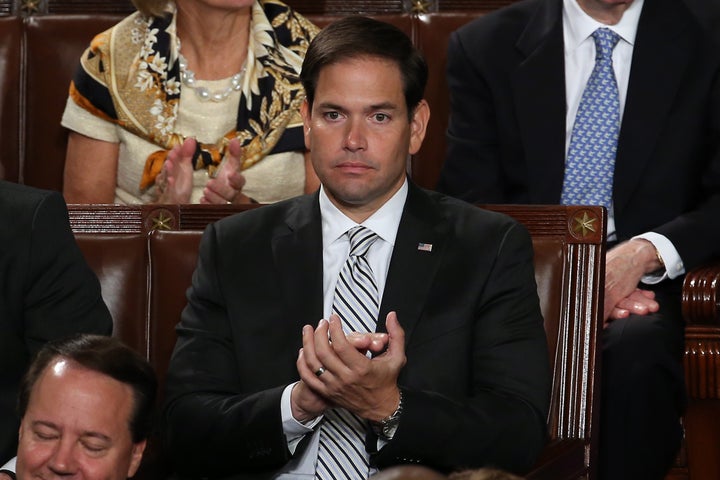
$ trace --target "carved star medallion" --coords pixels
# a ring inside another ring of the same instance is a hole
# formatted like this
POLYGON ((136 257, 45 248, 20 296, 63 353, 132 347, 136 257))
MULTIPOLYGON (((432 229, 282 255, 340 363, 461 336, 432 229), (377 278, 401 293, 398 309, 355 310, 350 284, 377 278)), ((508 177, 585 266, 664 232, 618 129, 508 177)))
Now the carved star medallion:
POLYGON ((589 216, 587 211, 582 212, 582 216, 579 215, 574 218, 573 232, 580 234, 583 237, 587 236, 590 233, 595 233, 596 231, 595 223, 598 219, 589 216))
POLYGON ((22 11, 27 14, 32 14, 40 12, 40 0, 22 0, 21 7, 22 11))
POLYGON ((173 217, 166 212, 162 211, 152 218, 152 230, 173 230, 173 217))
POLYGON ((432 0, 412 0, 412 4, 411 11, 414 13, 421 14, 428 13, 432 4, 432 0))

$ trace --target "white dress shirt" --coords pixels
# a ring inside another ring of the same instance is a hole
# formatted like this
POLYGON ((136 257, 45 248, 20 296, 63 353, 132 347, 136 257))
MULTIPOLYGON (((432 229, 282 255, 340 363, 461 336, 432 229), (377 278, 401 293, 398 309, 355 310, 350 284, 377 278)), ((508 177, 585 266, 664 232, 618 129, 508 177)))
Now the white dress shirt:
MULTIPOLYGON (((640 16, 644 0, 634 0, 624 13, 620 21, 614 25, 607 25, 597 21, 582 10, 576 0, 564 0, 563 9, 563 19, 565 70, 567 113, 566 111, 566 159, 575 119, 584 89, 595 64, 596 47, 591 35, 597 28, 609 28, 621 37, 613 52, 613 66, 618 87, 621 125, 627 95, 633 51, 640 16)), ((647 275, 642 278, 642 282, 650 284, 657 283, 666 278, 676 278, 685 272, 683 263, 676 249, 667 237, 654 232, 648 232, 632 238, 642 238, 651 242, 659 253, 666 267, 665 271, 655 275, 647 275)), ((608 239, 613 241, 617 238, 612 204, 608 211, 608 239)))
MULTIPOLYGON (((349 255, 350 243, 345 233, 358 224, 346 216, 330 201, 322 186, 319 195, 319 200, 322 224, 323 258, 323 315, 326 320, 331 315, 336 283, 343 265, 349 255)), ((361 224, 377 234, 379 238, 370 248, 367 254, 367 259, 373 271, 378 288, 381 303, 390 262, 398 229, 408 192, 407 179, 398 191, 385 204, 361 224)), ((281 410, 283 427, 290 451, 294 453, 299 443, 306 435, 311 434, 310 442, 302 455, 292 459, 276 478, 283 479, 314 478, 317 460, 319 440, 319 429, 314 429, 322 418, 321 416, 303 424, 294 419, 291 412, 290 396, 294 383, 284 389, 281 401, 281 410)), ((378 449, 386 443, 379 439, 378 449)), ((375 472, 371 469, 370 474, 375 472)))

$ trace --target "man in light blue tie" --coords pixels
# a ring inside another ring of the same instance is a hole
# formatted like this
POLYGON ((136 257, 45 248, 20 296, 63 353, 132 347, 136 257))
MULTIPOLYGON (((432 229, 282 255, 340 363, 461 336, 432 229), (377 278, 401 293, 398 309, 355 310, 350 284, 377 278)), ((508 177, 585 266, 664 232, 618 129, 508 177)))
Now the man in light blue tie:
POLYGON ((550 381, 548 353, 533 271, 533 250, 527 231, 514 220, 413 185, 406 176, 407 157, 421 147, 430 113, 423 94, 427 76, 427 64, 403 31, 378 20, 349 16, 320 31, 307 51, 300 76, 308 98, 301 108, 306 143, 322 186, 318 193, 266 206, 219 221, 206 230, 186 308, 177 329, 178 339, 167 375, 166 440, 178 473, 190 477, 272 478, 337 480, 366 479, 377 471, 399 464, 422 464, 442 472, 491 465, 513 471, 529 470, 545 443, 550 381))
POLYGON ((595 204, 607 206, 609 219, 605 298, 605 327, 603 340, 599 474, 602 479, 662 479, 675 458, 683 434, 679 420, 686 403, 682 359, 684 348, 680 290, 685 272, 720 255, 720 32, 712 26, 718 24, 717 3, 685 0, 527 0, 482 17, 452 34, 448 51, 448 78, 451 100, 447 155, 437 189, 469 201, 486 203, 595 204))

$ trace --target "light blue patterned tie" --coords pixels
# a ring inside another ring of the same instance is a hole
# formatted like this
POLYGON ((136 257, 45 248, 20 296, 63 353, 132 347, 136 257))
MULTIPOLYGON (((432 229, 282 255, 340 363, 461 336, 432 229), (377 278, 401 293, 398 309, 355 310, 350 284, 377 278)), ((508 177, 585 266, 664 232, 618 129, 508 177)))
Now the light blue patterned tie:
POLYGON ((613 68, 612 52, 619 40, 619 35, 607 28, 601 28, 592 33, 596 47, 596 56, 595 65, 582 95, 572 132, 567 158, 561 203, 565 205, 599 205, 610 207, 612 200, 612 186, 620 122, 620 112, 618 88, 613 68))
MULTIPOLYGON (((350 242, 349 256, 341 271, 337 282, 332 311, 340 316, 345 334, 353 331, 364 332, 375 332, 379 308, 379 298, 377 285, 371 268, 366 257, 368 250, 379 237, 375 233, 363 226, 355 226, 347 232, 350 242)), ((370 473, 369 456, 365 449, 365 438, 366 422, 350 412, 341 408, 326 410, 320 433, 316 478, 324 480, 338 480, 367 479, 370 473)))

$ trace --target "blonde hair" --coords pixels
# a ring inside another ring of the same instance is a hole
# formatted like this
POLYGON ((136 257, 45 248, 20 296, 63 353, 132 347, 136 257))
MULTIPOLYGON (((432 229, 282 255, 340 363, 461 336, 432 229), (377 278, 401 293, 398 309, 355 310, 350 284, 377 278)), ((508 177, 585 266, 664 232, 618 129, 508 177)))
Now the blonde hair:
POLYGON ((138 10, 145 16, 160 17, 164 16, 168 5, 173 1, 171 0, 132 0, 132 2, 138 10))

